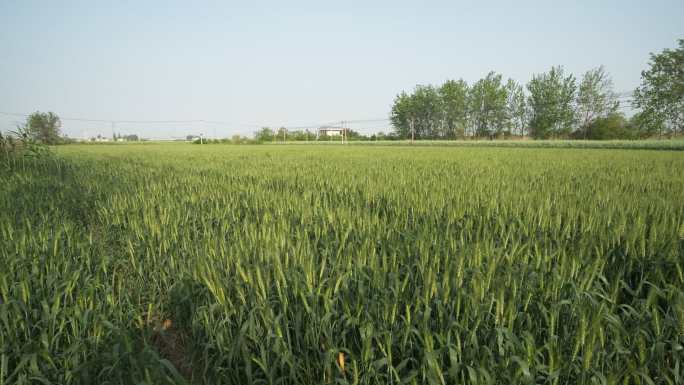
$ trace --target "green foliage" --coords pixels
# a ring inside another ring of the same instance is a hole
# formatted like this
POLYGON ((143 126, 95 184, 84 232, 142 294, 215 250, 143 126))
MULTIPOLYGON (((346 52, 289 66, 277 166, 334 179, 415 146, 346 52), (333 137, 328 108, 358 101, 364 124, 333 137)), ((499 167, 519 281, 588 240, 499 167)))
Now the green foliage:
MULTIPOLYGON (((256 132, 254 136, 256 142, 263 143, 301 141, 313 141, 317 140, 316 134, 308 130, 288 130, 282 126, 276 133, 270 127, 263 127, 261 130, 256 132)), ((351 129, 349 133, 353 137, 359 137, 358 133, 352 132, 351 129)))
POLYGON ((538 139, 559 138, 568 137, 572 130, 575 119, 573 105, 575 98, 576 83, 575 78, 572 74, 566 76, 562 66, 551 67, 550 72, 534 75, 527 87, 529 92, 528 103, 531 115, 530 126, 530 132, 533 137, 538 139))
POLYGON ((390 119, 395 130, 398 135, 403 138, 407 138, 411 135, 413 123, 412 114, 413 105, 411 96, 404 91, 403 91, 395 97, 390 114, 390 119))
POLYGON ((509 127, 510 131, 522 137, 527 133, 527 127, 529 119, 529 112, 526 100, 526 97, 523 86, 519 84, 512 79, 509 79, 506 84, 507 104, 507 114, 509 121, 509 127))
POLYGON ((270 142, 274 140, 274 136, 275 134, 273 130, 271 128, 267 127, 262 127, 261 130, 255 133, 255 140, 261 143, 266 142, 270 142))
POLYGON ((3 159, 8 159, 14 156, 19 149, 20 143, 12 136, 8 135, 4 135, 0 131, 0 157, 3 159))
POLYGON ((211 144, 257 144, 262 143, 258 141, 258 140, 235 134, 230 139, 226 138, 217 139, 219 138, 212 139, 208 138, 201 138, 197 137, 193 140, 192 144, 200 144, 204 145, 211 144))
POLYGON ((400 137, 420 139, 441 138, 452 138, 462 135, 466 120, 467 98, 466 100, 467 85, 462 80, 457 82, 447 82, 439 88, 430 85, 426 86, 417 86, 412 94, 401 93, 395 99, 391 114, 392 123, 400 137))
POLYGON ((590 139, 589 130, 592 125, 595 133, 601 131, 600 137, 645 138, 657 135, 675 137, 684 132, 684 39, 680 39, 678 48, 665 50, 658 54, 652 54, 648 70, 642 72, 642 84, 634 93, 633 107, 639 109, 631 121, 632 126, 629 133, 622 129, 608 133, 609 127, 617 128, 615 115, 619 109, 618 95, 614 92, 612 80, 603 66, 587 71, 578 84, 572 74, 566 75, 562 66, 552 67, 549 72, 534 75, 526 87, 528 93, 511 78, 503 85, 501 75, 492 72, 469 87, 465 81, 448 81, 439 87, 427 86, 417 86, 412 94, 402 92, 395 97, 390 117, 396 135, 400 138, 439 139, 454 139, 466 137, 497 137, 513 135, 524 136, 529 134, 536 139, 590 139))
POLYGON ((651 110, 644 110, 638 112, 630 118, 630 123, 639 133, 640 138, 662 137, 664 124, 662 117, 662 115, 655 113, 651 110))
POLYGON ((57 115, 52 112, 43 113, 37 111, 27 117, 26 123, 22 129, 31 139, 38 143, 50 145, 59 144, 61 140, 61 134, 60 130, 61 126, 61 121, 57 115))
POLYGON ((9 169, 13 169, 19 166, 24 167, 26 159, 45 158, 49 158, 51 154, 50 150, 44 145, 36 140, 28 134, 24 127, 18 127, 17 131, 4 135, 0 131, 0 162, 9 169))
POLYGON ((140 139, 138 135, 136 134, 130 134, 126 135, 120 136, 124 141, 140 141, 140 139))
POLYGON ((0 173, 0 384, 135 384, 678 384, 684 376, 684 178, 684 159, 678 152, 650 151, 474 148, 291 146, 234 147, 148 144, 111 146, 62 146, 56 149, 60 160, 0 173))
POLYGON ((440 100, 441 108, 443 112, 442 119, 442 131, 440 136, 446 138, 463 138, 465 133, 465 129, 468 123, 468 85, 464 80, 460 79, 457 81, 449 80, 440 86, 438 90, 440 100))
MULTIPOLYGON (((577 105, 576 110, 578 125, 576 136, 586 139, 590 138, 588 131, 591 125, 596 125, 597 119, 605 119, 616 114, 620 103, 617 100, 617 96, 613 90, 613 85, 612 80, 602 65, 585 73, 579 85, 577 93, 577 105)), ((605 121, 597 125, 604 125, 605 121)), ((613 116, 614 122, 617 118, 613 116)))
POLYGON ((411 97, 411 119, 413 122, 413 130, 415 134, 415 138, 429 138, 433 136, 438 124, 438 117, 441 111, 438 93, 435 87, 429 85, 425 86, 417 86, 411 97))
POLYGON ((613 113, 607 116, 594 118, 581 132, 575 133, 583 139, 600 140, 633 139, 639 139, 639 133, 635 127, 626 120, 622 114, 613 113))
POLYGON ((509 127, 509 117, 507 113, 507 106, 508 96, 506 87, 502 82, 502 74, 497 74, 492 71, 484 78, 472 85, 469 94, 469 114, 474 132, 474 136, 489 137, 502 134, 509 127))
POLYGON ((642 72, 642 85, 635 90, 635 105, 642 110, 647 118, 648 129, 652 129, 652 125, 657 125, 656 129, 661 136, 664 132, 676 135, 684 131, 684 39, 678 39, 679 48, 667 49, 658 54, 651 54, 651 59, 648 70, 642 72))
MULTIPOLYGON (((430 86, 417 86, 411 95, 403 92, 396 96, 391 113, 391 120, 398 137, 422 139, 453 139, 466 137, 492 137, 509 131, 514 117, 516 124, 525 125, 524 100, 523 105, 517 104, 509 105, 509 87, 512 81, 507 84, 502 84, 502 75, 490 72, 487 76, 469 87, 465 81, 461 80, 456 81, 450 80, 438 87, 430 86)), ((520 103, 518 94, 510 100, 515 103, 520 103)), ((517 92, 517 88, 510 91, 517 92)))

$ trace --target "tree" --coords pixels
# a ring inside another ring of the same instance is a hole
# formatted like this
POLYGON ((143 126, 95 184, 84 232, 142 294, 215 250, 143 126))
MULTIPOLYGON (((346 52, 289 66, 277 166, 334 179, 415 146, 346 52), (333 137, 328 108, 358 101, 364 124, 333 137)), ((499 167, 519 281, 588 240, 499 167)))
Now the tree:
POLYGON ((575 98, 576 82, 572 74, 565 76, 563 66, 556 66, 546 73, 533 75, 532 79, 527 86, 529 92, 528 103, 531 113, 530 128, 532 136, 541 139, 566 136, 570 134, 575 117, 574 113, 573 102, 575 98))
POLYGON ((605 116, 599 116, 586 125, 583 130, 575 133, 585 139, 600 140, 627 139, 634 139, 638 138, 638 132, 635 131, 630 123, 626 120, 622 114, 618 113, 612 113, 605 116))
POLYGON ((439 96, 441 113, 440 130, 443 138, 454 138, 463 137, 468 118, 468 85, 464 80, 460 79, 458 81, 450 80, 446 81, 437 91, 439 96))
POLYGON ((510 78, 506 84, 507 96, 507 112, 509 119, 510 127, 512 132, 522 136, 524 135, 528 124, 528 117, 529 115, 523 86, 519 84, 510 78))
POLYGON ((390 120, 395 130, 399 136, 404 138, 409 137, 412 123, 412 97, 404 91, 403 91, 395 97, 392 107, 390 116, 390 120))
POLYGON ((274 133, 272 129, 269 127, 262 127, 260 130, 255 133, 255 137, 256 141, 261 142, 268 142, 272 141, 274 137, 274 133))
POLYGON ((429 85, 427 86, 417 86, 412 97, 412 114, 415 138, 433 138, 439 136, 439 119, 441 115, 441 110, 440 106, 439 95, 435 87, 429 85))
POLYGON ((309 133, 308 131, 300 130, 288 130, 287 135, 287 140, 290 141, 302 141, 309 140, 309 133))
POLYGON ((634 114, 630 120, 630 125, 637 131, 640 138, 648 138, 657 135, 662 135, 662 131, 664 124, 661 116, 655 113, 651 110, 643 110, 634 114))
POLYGON ((287 140, 287 134, 288 136, 287 129, 284 127, 280 127, 277 132, 276 135, 276 140, 285 141, 287 140))
POLYGON ((576 112, 579 125, 580 137, 588 138, 588 128, 597 118, 605 118, 616 113, 619 106, 617 95, 613 90, 613 81, 602 65, 585 73, 579 85, 576 100, 577 108, 576 112))
POLYGON ((678 39, 679 47, 672 50, 667 48, 658 54, 650 54, 649 69, 641 72, 642 84, 634 91, 634 104, 650 117, 650 122, 660 122, 661 126, 658 131, 668 131, 676 135, 684 130, 684 39, 678 39))
POLYGON ((43 113, 38 111, 28 116, 24 129, 28 136, 39 143, 52 145, 53 144, 57 144, 60 140, 60 135, 61 121, 59 117, 52 112, 43 113))
POLYGON ((442 115, 441 103, 439 94, 434 86, 425 86, 419 85, 414 90, 413 94, 409 95, 404 92, 400 93, 395 99, 392 109, 390 119, 397 132, 401 137, 430 138, 439 136, 439 120, 442 115))
POLYGON ((370 138, 369 137, 360 133, 359 132, 349 128, 349 129, 346 130, 345 135, 345 139, 348 140, 367 140, 370 138))
POLYGON ((470 117, 477 136, 491 136, 495 134, 500 134, 508 127, 507 104, 507 92, 505 87, 502 83, 502 75, 492 71, 488 73, 486 77, 481 79, 472 86, 469 93, 470 117))

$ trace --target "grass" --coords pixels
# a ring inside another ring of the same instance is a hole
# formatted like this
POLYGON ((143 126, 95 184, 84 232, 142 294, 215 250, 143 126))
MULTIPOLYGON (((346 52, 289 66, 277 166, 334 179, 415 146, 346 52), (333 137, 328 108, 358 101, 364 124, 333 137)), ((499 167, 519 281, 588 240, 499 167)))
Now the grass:
POLYGON ((56 149, 56 157, 0 166, 0 384, 164 384, 457 384, 679 384, 684 377, 684 161, 680 152, 577 149, 353 146, 213 146, 148 144, 144 146, 64 146, 56 149))

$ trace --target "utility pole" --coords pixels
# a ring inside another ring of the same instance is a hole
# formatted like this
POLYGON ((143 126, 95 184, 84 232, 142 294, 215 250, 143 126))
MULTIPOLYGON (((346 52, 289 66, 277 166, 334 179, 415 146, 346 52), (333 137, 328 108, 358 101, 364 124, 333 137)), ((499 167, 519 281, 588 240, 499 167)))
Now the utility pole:
POLYGON ((200 133, 200 144, 203 144, 203 133, 200 133))

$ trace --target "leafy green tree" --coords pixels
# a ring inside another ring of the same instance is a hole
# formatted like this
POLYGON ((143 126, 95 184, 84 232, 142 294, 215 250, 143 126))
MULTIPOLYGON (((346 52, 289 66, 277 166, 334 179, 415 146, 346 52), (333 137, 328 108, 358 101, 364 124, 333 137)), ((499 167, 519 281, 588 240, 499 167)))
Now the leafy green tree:
POLYGON ((642 110, 633 115, 630 120, 630 124, 638 133, 639 138, 647 138, 662 134, 662 130, 664 126, 664 123, 660 114, 656 114, 651 110, 642 110))
POLYGON ((572 73, 566 76, 562 66, 551 67, 549 73, 535 74, 527 86, 529 93, 528 100, 531 116, 530 124, 531 136, 542 139, 568 136, 571 132, 575 117, 573 102, 575 98, 576 81, 572 73))
POLYGON ((57 115, 52 112, 43 113, 37 111, 27 117, 24 129, 28 136, 39 143, 50 145, 60 143, 60 138, 61 120, 57 115))
POLYGON ((410 136, 413 112, 412 97, 404 91, 403 91, 395 97, 392 107, 390 116, 390 120, 395 130, 399 136, 405 138, 410 136))
POLYGON ((511 132, 523 136, 528 124, 529 114, 526 101, 526 98, 523 86, 512 79, 509 79, 506 84, 507 98, 507 111, 511 132))
POLYGON ((360 133, 359 132, 352 129, 347 129, 345 135, 345 139, 348 140, 367 140, 370 138, 369 137, 360 133))
POLYGON ((634 105, 640 109, 650 118, 649 123, 660 123, 659 132, 671 132, 676 135, 684 130, 684 39, 678 39, 679 48, 667 49, 658 54, 652 54, 648 70, 642 71, 642 83, 634 92, 634 105))
POLYGON ((579 125, 580 137, 588 138, 588 130, 590 125, 598 118, 605 118, 616 113, 619 106, 617 95, 613 90, 613 82, 603 66, 599 66, 586 72, 583 77, 578 87, 576 103, 577 107, 576 112, 579 125))
POLYGON ((464 80, 460 79, 458 81, 448 80, 441 86, 437 90, 440 102, 441 110, 441 136, 445 138, 458 138, 464 136, 464 131, 468 121, 468 85, 464 80))
POLYGON ((277 132, 276 135, 276 140, 281 141, 286 141, 288 138, 288 133, 286 128, 284 127, 280 127, 277 132))
POLYGON ((412 116, 414 123, 414 130, 415 138, 433 138, 439 136, 438 130, 439 124, 439 118, 442 116, 439 95, 435 87, 429 85, 427 86, 417 86, 412 97, 412 116))
POLYGON ((506 88, 502 82, 502 75, 492 71, 488 73, 486 77, 473 84, 470 90, 469 95, 470 117, 476 136, 491 136, 495 134, 500 134, 507 129, 508 124, 507 105, 508 98, 506 88))
MULTIPOLYGON (((311 141, 316 139, 316 134, 308 130, 288 130, 286 136, 288 141, 311 141)), ((258 138, 259 135, 257 133, 257 141, 262 142, 258 138)), ((266 141, 269 140, 267 135, 266 136, 266 141)), ((282 137, 282 132, 281 135, 282 137)))
POLYGON ((391 121, 397 132, 401 137, 430 138, 439 136, 440 118, 442 115, 442 109, 439 94, 436 88, 432 86, 423 86, 419 85, 414 90, 413 94, 409 95, 404 92, 400 93, 395 99, 391 113, 391 121))
POLYGON ((302 141, 306 140, 306 135, 304 131, 302 130, 292 130, 287 132, 287 139, 290 141, 302 141))
POLYGON ((605 116, 599 116, 586 125, 583 130, 576 133, 577 135, 581 135, 582 138, 596 140, 630 139, 634 139, 638 138, 638 133, 629 123, 621 113, 612 113, 605 116))
POLYGON ((269 127, 262 127, 260 130, 255 133, 255 137, 256 141, 261 142, 268 142, 272 141, 274 137, 274 133, 272 129, 269 127))

